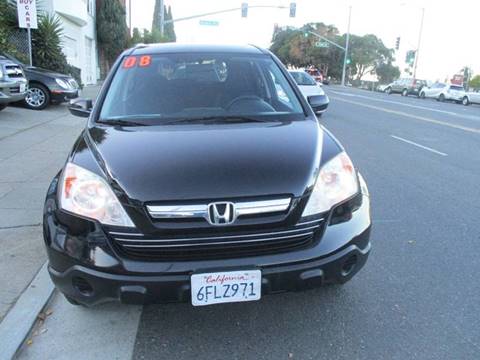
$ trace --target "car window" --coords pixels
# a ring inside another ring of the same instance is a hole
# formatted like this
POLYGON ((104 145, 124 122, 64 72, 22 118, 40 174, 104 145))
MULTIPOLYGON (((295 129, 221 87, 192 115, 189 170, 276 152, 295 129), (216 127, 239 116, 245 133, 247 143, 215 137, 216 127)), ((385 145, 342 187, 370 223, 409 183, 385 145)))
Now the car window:
POLYGON ((125 58, 114 77, 104 101, 100 116, 102 120, 111 118, 128 117, 155 118, 190 118, 210 116, 247 116, 258 115, 271 116, 283 114, 303 114, 303 109, 290 84, 278 66, 269 56, 263 55, 258 56, 233 54, 194 54, 190 53, 134 56, 125 58))
POLYGON ((450 88, 451 90, 458 91, 464 91, 464 88, 461 86, 451 85, 450 88))
POLYGON ((297 84, 297 85, 306 86, 310 86, 317 85, 316 81, 308 74, 304 72, 290 72, 290 73, 294 79, 297 84))

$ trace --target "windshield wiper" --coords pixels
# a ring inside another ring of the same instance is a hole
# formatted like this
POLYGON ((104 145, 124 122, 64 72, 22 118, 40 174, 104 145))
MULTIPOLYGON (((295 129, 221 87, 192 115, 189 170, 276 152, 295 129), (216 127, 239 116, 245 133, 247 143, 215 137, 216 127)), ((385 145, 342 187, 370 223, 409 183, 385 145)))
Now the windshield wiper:
POLYGON ((98 120, 97 123, 99 123, 114 126, 120 126, 124 127, 133 126, 148 126, 149 124, 142 122, 137 122, 128 120, 120 119, 114 119, 108 120, 104 119, 106 120, 98 120))
POLYGON ((228 116, 207 116, 203 117, 181 118, 177 118, 171 119, 164 121, 162 121, 162 125, 180 124, 201 123, 237 123, 258 122, 262 123, 267 121, 259 119, 250 117, 242 116, 226 115, 228 116))

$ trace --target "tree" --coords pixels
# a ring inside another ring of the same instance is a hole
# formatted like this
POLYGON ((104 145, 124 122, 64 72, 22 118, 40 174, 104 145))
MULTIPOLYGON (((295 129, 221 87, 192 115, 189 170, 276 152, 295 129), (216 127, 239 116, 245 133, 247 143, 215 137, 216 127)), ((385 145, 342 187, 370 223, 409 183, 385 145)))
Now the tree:
POLYGON ((126 48, 128 36, 128 32, 126 22, 126 17, 125 10, 118 0, 102 0, 98 9, 96 21, 97 33, 97 37, 102 56, 104 59, 107 71, 120 53, 126 48))
POLYGON ((386 63, 382 63, 376 67, 376 74, 381 84, 388 84, 392 82, 397 79, 400 75, 400 69, 396 66, 395 66, 391 64, 393 63, 390 62, 386 63))
POLYGON ((480 75, 476 75, 471 79, 469 84, 471 88, 478 89, 480 89, 480 75))
POLYGON ((378 66, 382 64, 388 63, 393 61, 393 49, 388 49, 378 37, 372 34, 368 34, 364 36, 359 36, 351 34, 350 39, 350 52, 352 75, 356 76, 356 80, 361 80, 363 76, 369 73, 375 73, 378 66))
POLYGON ((143 37, 138 28, 134 28, 132 32, 132 35, 130 39, 130 46, 133 46, 137 44, 143 43, 143 37))
POLYGON ((323 23, 311 23, 303 26, 300 30, 296 30, 289 28, 275 28, 272 40, 272 44, 270 50, 276 54, 284 63, 298 67, 304 67, 312 65, 318 68, 328 68, 329 75, 333 77, 339 77, 342 70, 342 64, 343 52, 335 46, 330 46, 327 48, 320 48, 315 45, 321 40, 314 35, 309 33, 309 31, 314 32, 327 38, 337 43, 341 43, 342 39, 338 34, 338 29, 332 25, 327 25, 323 23))
MULTIPOLYGON (((152 24, 152 34, 156 32, 159 34, 155 36, 156 41, 153 42, 176 42, 176 37, 173 22, 164 25, 164 31, 163 36, 160 36, 161 32, 160 20, 161 16, 160 11, 160 0, 156 0, 155 3, 152 24)), ((172 11, 170 5, 168 8, 164 5, 164 21, 172 20, 172 11)))

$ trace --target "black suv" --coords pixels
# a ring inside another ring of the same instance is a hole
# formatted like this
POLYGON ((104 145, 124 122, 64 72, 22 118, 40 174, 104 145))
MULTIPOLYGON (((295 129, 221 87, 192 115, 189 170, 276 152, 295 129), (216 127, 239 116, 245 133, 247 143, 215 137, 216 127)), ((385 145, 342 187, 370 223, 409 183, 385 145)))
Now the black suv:
POLYGON ((111 70, 92 109, 91 100, 74 100, 70 108, 73 114, 90 118, 87 125, 75 144, 64 167, 53 180, 48 191, 44 212, 44 236, 49 258, 49 272, 55 284, 71 303, 89 305, 109 300, 134 303, 190 301, 196 306, 219 303, 257 300, 265 294, 305 289, 325 284, 346 282, 365 264, 370 250, 369 238, 371 226, 369 196, 365 183, 338 141, 318 123, 310 104, 306 102, 294 81, 279 60, 269 52, 252 46, 194 46, 163 44, 136 47, 123 53, 111 70))

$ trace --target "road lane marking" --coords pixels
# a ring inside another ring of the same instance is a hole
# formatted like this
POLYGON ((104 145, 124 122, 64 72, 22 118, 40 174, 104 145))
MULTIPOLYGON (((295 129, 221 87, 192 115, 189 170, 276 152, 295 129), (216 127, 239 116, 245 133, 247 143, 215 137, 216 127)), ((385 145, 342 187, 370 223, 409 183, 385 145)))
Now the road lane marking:
POLYGON ((428 147, 400 137, 393 135, 389 135, 393 138, 398 140, 412 145, 420 148, 437 154, 443 156, 448 156, 448 154, 444 153, 428 147))
POLYGON ((382 107, 371 105, 365 104, 360 102, 348 100, 337 97, 330 97, 330 98, 352 104, 368 108, 379 111, 381 111, 392 114, 406 117, 422 121, 456 129, 477 134, 480 134, 480 129, 468 127, 460 125, 452 124, 447 122, 407 113, 401 111, 393 110, 382 107))
MULTIPOLYGON (((363 96, 364 95, 351 94, 335 91, 332 90, 333 93, 346 96, 363 98, 374 101, 394 104, 409 107, 418 109, 431 111, 450 115, 455 116, 464 116, 455 112, 448 111, 436 109, 431 108, 423 106, 408 104, 400 102, 388 100, 379 99, 371 97, 363 96)), ((475 118, 476 120, 480 119, 480 118, 476 117, 475 118)))

